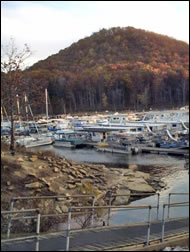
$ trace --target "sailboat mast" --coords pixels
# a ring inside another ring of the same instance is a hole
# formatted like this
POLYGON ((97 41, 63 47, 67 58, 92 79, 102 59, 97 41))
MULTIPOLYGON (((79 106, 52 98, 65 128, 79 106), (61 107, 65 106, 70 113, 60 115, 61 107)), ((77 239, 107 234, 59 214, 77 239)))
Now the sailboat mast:
POLYGON ((26 116, 27 122, 28 120, 28 113, 27 100, 26 93, 24 97, 25 102, 25 106, 26 116))
POLYGON ((3 122, 3 109, 1 105, 1 119, 3 122))
POLYGON ((21 122, 20 109, 19 98, 18 94, 16 95, 17 101, 17 106, 19 119, 20 126, 21 128, 21 122))
POLYGON ((46 118, 48 121, 48 96, 47 89, 45 89, 45 93, 46 103, 46 118))

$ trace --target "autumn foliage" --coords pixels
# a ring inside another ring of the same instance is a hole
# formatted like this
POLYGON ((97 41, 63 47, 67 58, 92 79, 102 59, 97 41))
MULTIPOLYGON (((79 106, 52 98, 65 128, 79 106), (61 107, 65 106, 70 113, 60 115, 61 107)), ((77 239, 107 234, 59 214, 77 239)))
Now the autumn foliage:
POLYGON ((36 113, 43 113, 45 110, 45 97, 43 100, 44 90, 47 87, 50 98, 54 114, 83 111, 120 110, 131 109, 140 110, 152 108, 172 108, 182 106, 189 103, 189 46, 184 42, 180 41, 161 35, 130 27, 123 28, 117 27, 118 28, 103 29, 87 38, 82 39, 56 54, 49 57, 45 60, 40 61, 24 72, 26 80, 25 83, 30 89, 30 100, 33 101, 36 113))

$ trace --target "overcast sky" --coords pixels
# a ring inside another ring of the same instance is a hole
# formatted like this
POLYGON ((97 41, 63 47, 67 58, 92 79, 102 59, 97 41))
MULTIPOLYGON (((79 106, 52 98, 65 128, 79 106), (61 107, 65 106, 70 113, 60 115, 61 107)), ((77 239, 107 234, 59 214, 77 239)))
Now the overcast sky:
POLYGON ((26 42, 28 44, 33 54, 25 64, 30 65, 53 54, 57 53, 62 49, 68 47, 73 43, 98 31, 103 28, 120 27, 125 27, 130 26, 169 36, 189 43, 189 1, 101 1, 1 1, 1 37, 2 45, 6 45, 13 36, 18 49, 23 49, 26 42))

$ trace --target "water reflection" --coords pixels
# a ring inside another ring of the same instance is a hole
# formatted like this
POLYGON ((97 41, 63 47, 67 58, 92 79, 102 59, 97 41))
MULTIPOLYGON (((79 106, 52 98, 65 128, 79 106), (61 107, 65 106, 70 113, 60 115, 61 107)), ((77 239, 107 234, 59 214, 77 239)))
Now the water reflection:
MULTIPOLYGON (((172 175, 165 178, 168 184, 169 188, 165 190, 160 192, 160 198, 159 219, 163 218, 162 217, 163 209, 163 204, 169 203, 168 202, 168 197, 169 193, 188 193, 189 191, 189 180, 188 171, 183 170, 185 171, 179 171, 172 175)), ((120 212, 117 212, 112 216, 111 221, 112 224, 122 224, 127 223, 147 221, 148 217, 148 209, 142 210, 132 210, 120 212)), ((185 206, 186 207, 183 206, 179 207, 174 207, 170 208, 170 212, 169 216, 172 218, 179 217, 185 217, 189 216, 189 207, 185 206)), ((134 206, 135 205, 148 205, 157 206, 157 195, 154 195, 143 199, 132 202, 130 205, 134 206)), ((189 195, 172 195, 171 198, 171 203, 178 202, 189 201, 189 195)), ((152 209, 151 214, 151 219, 156 221, 157 217, 157 209, 152 209)), ((168 208, 166 207, 165 214, 166 218, 168 213, 168 208)))
POLYGON ((178 167, 184 166, 185 162, 183 158, 181 157, 174 157, 166 155, 150 154, 126 155, 114 153, 115 154, 109 153, 98 152, 94 149, 74 149, 72 150, 68 148, 56 147, 50 145, 48 146, 47 146, 31 148, 31 150, 40 151, 51 151, 60 157, 64 157, 71 160, 78 162, 102 163, 108 164, 112 163, 113 164, 121 164, 128 165, 126 164, 146 165, 150 165, 169 166, 174 165, 178 167))

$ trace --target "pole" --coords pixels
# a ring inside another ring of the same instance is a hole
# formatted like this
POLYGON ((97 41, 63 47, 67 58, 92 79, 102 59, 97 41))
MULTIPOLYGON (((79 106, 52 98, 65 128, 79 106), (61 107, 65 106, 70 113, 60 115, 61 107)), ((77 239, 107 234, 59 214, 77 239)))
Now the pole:
POLYGON ((92 204, 92 208, 91 219, 91 228, 94 224, 94 208, 93 208, 95 204, 95 196, 93 196, 92 204))
POLYGON ((48 96, 47 89, 45 89, 45 93, 46 103, 46 118, 48 121, 48 96))
POLYGON ((163 206, 163 210, 162 223, 162 229, 161 242, 165 241, 164 240, 164 235, 165 223, 165 219, 164 215, 165 211, 165 205, 166 207, 165 203, 163 206))
POLYGON ((69 245, 70 239, 70 235, 71 221, 71 208, 69 208, 68 211, 68 220, 67 229, 66 244, 66 251, 69 251, 69 245))
POLYGON ((3 109, 1 105, 1 119, 3 122, 3 109))
MULTIPOLYGON (((7 234, 7 239, 11 238, 10 237, 11 227, 11 215, 9 215, 8 218, 7 234)), ((14 201, 15 200, 11 199, 9 211, 12 211, 13 209, 14 201)))
POLYGON ((151 219, 151 211, 152 207, 150 205, 149 207, 148 220, 148 224, 147 237, 146 246, 149 246, 150 233, 151 219))
POLYGON ((167 218, 169 218, 170 208, 170 203, 171 193, 169 193, 168 200, 168 214, 167 218))
POLYGON ((26 93, 24 97, 25 103, 25 105, 26 117, 28 123, 28 113, 27 100, 26 93))
POLYGON ((36 250, 34 251, 39 251, 39 242, 40 228, 40 213, 38 210, 37 216, 36 231, 36 236, 37 234, 36 241, 36 250))
POLYGON ((160 194, 158 192, 158 196, 157 207, 157 221, 159 218, 159 206, 160 198, 160 194))
MULTIPOLYGON (((107 225, 108 227, 110 223, 108 222, 110 222, 111 212, 111 208, 108 208, 108 214, 107 225)), ((109 206, 111 207, 112 193, 113 192, 110 192, 109 199, 109 206)))

